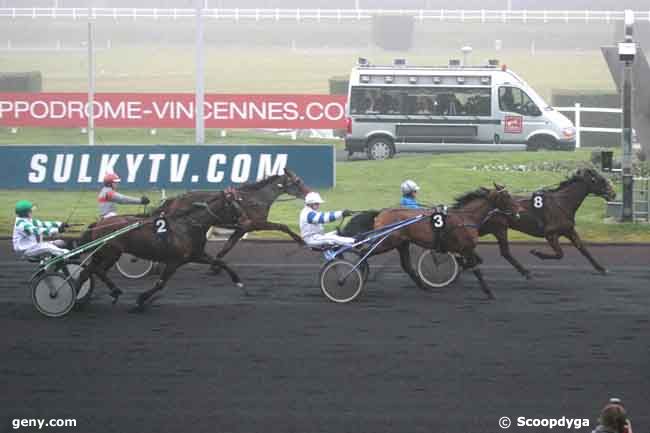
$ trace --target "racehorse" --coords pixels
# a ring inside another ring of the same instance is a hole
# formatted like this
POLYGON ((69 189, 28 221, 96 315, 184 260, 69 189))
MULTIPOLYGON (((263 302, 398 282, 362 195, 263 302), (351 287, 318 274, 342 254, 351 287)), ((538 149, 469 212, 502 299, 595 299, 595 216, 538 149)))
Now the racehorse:
MULTIPOLYGON (((82 244, 139 221, 144 225, 135 229, 109 242, 100 250, 95 253, 88 267, 80 277, 82 282, 90 272, 96 275, 110 288, 115 303, 121 292, 107 276, 107 272, 115 263, 123 252, 164 264, 160 277, 153 288, 140 294, 137 299, 136 311, 142 311, 147 300, 163 287, 179 267, 187 263, 196 263, 207 264, 225 270, 239 287, 244 287, 237 274, 218 257, 211 257, 205 252, 206 234, 209 228, 215 225, 236 227, 240 224, 247 224, 250 219, 245 208, 239 205, 238 189, 213 192, 201 191, 187 193, 167 201, 144 217, 130 216, 118 216, 105 219, 89 227, 82 237, 82 244)), ((273 176, 251 185, 246 185, 240 189, 251 191, 251 196, 256 198, 256 203, 261 203, 269 198, 267 185, 274 184, 273 191, 279 189, 280 193, 273 196, 273 200, 283 192, 302 197, 306 188, 300 178, 286 169, 284 175, 273 176), (257 195, 252 191, 261 191, 257 195)), ((277 229, 279 225, 271 226, 277 229)))
POLYGON ((107 271, 111 268, 123 253, 128 253, 140 258, 152 260, 163 264, 161 275, 152 288, 140 294, 137 299, 136 311, 143 311, 145 303, 155 293, 163 288, 166 283, 180 266, 189 263, 199 263, 219 266, 226 270, 233 282, 240 287, 244 287, 236 273, 220 259, 211 257, 204 251, 207 240, 205 235, 207 231, 216 221, 215 215, 227 209, 225 194, 220 193, 205 202, 192 204, 189 208, 179 209, 171 216, 152 216, 148 217, 124 216, 116 216, 104 219, 89 228, 82 237, 82 244, 93 240, 139 221, 142 225, 108 242, 94 253, 90 262, 79 278, 82 282, 91 274, 95 274, 108 286, 115 303, 122 292, 107 275, 107 271))
MULTIPOLYGON (((380 254, 395 249, 399 250, 401 267, 420 288, 424 288, 422 281, 413 268, 411 263, 409 246, 412 242, 426 249, 435 249, 441 245, 441 250, 459 254, 463 259, 461 263, 464 269, 471 269, 478 280, 482 290, 493 300, 495 296, 485 283, 479 265, 483 262, 476 252, 480 228, 496 215, 503 215, 509 218, 518 218, 521 207, 511 196, 506 188, 495 184, 495 189, 480 188, 459 196, 453 206, 449 209, 445 226, 437 236, 431 219, 427 218, 394 232, 378 246, 372 255, 380 254)), ((388 225, 411 218, 423 213, 432 215, 434 210, 396 208, 377 211, 368 211, 355 217, 340 233, 345 236, 352 236, 372 228, 379 229, 388 225)))
MULTIPOLYGON (((285 169, 285 175, 272 177, 265 181, 240 187, 234 192, 236 202, 244 216, 236 225, 216 225, 223 227, 235 229, 216 256, 218 258, 223 258, 238 242, 248 232, 264 230, 274 230, 284 232, 299 244, 304 245, 302 237, 291 230, 287 225, 268 221, 268 216, 272 205, 279 196, 286 193, 297 198, 303 198, 310 190, 304 183, 301 178, 289 170, 285 169)), ((218 272, 219 268, 213 268, 214 272, 218 272)))
POLYGON ((534 249, 529 252, 541 259, 561 259, 564 254, 559 243, 559 236, 566 236, 597 271, 603 274, 607 273, 606 269, 596 261, 587 249, 575 229, 575 215, 585 198, 591 194, 598 196, 610 201, 617 197, 612 184, 596 170, 591 168, 578 169, 572 176, 555 187, 543 189, 527 197, 515 196, 517 202, 522 209, 519 219, 510 219, 503 215, 495 215, 480 228, 480 235, 492 234, 496 237, 499 244, 501 255, 509 261, 521 274, 530 280, 531 274, 509 252, 507 229, 511 228, 535 237, 544 237, 555 253, 551 254, 534 249))

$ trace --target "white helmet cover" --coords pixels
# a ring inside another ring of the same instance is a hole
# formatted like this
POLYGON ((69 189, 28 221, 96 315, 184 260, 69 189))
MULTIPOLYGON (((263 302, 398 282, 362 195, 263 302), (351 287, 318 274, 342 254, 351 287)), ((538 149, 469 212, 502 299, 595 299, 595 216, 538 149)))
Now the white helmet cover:
POLYGON ((413 181, 411 180, 407 180, 402 183, 400 188, 403 195, 406 195, 417 191, 421 188, 413 181))
POLYGON ((325 202, 317 192, 310 192, 306 195, 305 200, 305 204, 309 205, 314 204, 318 204, 325 203, 325 202))

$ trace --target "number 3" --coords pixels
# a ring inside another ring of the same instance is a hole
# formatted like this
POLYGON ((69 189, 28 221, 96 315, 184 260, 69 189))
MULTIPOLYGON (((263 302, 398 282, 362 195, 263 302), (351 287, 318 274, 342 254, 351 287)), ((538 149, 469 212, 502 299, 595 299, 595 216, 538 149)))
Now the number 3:
POLYGON ((155 221, 156 231, 158 233, 165 233, 167 232, 166 221, 163 219, 159 219, 155 221))
POLYGON ((543 197, 541 196, 535 196, 533 199, 533 206, 537 209, 541 209, 543 206, 543 197))
POLYGON ((444 227, 445 223, 443 218, 442 215, 438 214, 435 214, 433 217, 433 225, 436 229, 440 229, 444 227))

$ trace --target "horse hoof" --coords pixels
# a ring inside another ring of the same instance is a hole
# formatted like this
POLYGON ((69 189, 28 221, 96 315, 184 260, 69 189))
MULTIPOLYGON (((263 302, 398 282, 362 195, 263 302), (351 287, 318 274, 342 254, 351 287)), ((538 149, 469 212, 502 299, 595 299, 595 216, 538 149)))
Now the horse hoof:
POLYGON ((532 273, 528 272, 523 274, 525 275, 524 276, 526 280, 532 280, 533 278, 533 277, 532 273))
POLYGON ((142 313, 146 310, 145 309, 144 305, 139 304, 129 310, 130 313, 142 313))
POLYGON ((601 275, 606 276, 610 273, 609 272, 607 269, 601 269, 599 270, 598 270, 601 275))
POLYGON ((244 284, 241 282, 237 282, 236 285, 238 288, 242 289, 244 288, 244 284))

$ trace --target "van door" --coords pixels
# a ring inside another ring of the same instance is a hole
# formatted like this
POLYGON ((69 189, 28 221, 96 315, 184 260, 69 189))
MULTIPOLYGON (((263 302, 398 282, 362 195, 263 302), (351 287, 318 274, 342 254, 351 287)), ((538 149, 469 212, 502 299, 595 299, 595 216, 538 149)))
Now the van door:
POLYGON ((525 148, 527 137, 536 130, 542 128, 546 125, 542 112, 528 95, 523 90, 518 87, 510 86, 500 86, 498 91, 499 109, 503 118, 501 124, 501 141, 505 146, 510 147, 515 146, 525 148))

